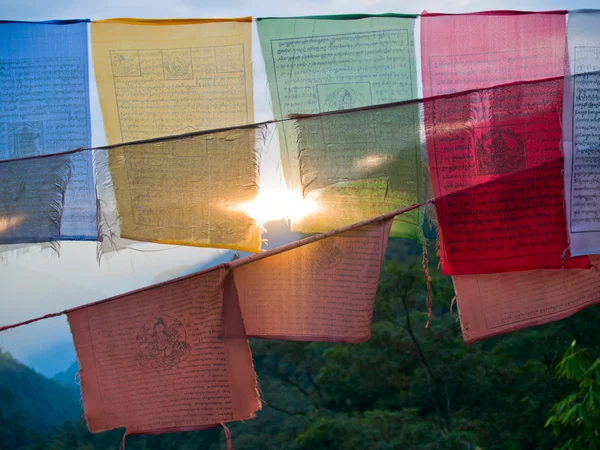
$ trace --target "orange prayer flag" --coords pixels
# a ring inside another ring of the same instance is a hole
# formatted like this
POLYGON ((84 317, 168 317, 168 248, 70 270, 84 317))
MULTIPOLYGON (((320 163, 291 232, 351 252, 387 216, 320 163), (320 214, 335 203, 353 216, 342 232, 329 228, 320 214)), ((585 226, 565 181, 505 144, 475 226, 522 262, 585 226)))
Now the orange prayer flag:
MULTIPOLYGON (((570 316, 586 307, 600 302, 600 273, 596 270, 569 269, 571 270, 538 270, 482 275, 466 275, 453 277, 464 340, 468 344, 495 335, 559 320, 570 316)), ((600 262, 600 258, 596 256, 594 263, 600 262)))
POLYGON ((234 267, 237 261, 231 264, 234 269, 234 277, 247 334, 254 337, 304 341, 362 342, 369 339, 373 307, 381 267, 393 217, 383 221, 357 228, 301 246, 288 245, 291 249, 243 266, 234 267))
POLYGON ((154 286, 69 312, 68 317, 79 361, 84 411, 90 431, 97 432, 126 426, 128 434, 153 434, 206 428, 229 421, 250 419, 261 408, 251 357, 235 296, 224 298, 222 286, 229 270, 224 267, 154 286))

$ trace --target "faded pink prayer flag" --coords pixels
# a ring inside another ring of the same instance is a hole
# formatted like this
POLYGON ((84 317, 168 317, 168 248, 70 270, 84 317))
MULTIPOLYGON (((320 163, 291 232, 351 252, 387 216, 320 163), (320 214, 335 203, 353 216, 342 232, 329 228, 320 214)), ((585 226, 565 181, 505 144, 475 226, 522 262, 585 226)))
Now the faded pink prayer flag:
POLYGON ((256 379, 236 297, 223 295, 223 283, 230 284, 229 269, 220 268, 150 287, 70 312, 68 317, 78 357, 84 409, 89 429, 94 433, 126 426, 128 434, 153 434, 206 428, 229 421, 250 419, 261 406, 256 386, 256 379))
MULTIPOLYGON (((586 307, 600 302, 600 271, 593 270, 569 269, 571 270, 539 270, 481 275, 466 275, 453 277, 463 336, 467 344, 492 336, 516 330, 559 320, 572 315, 586 307)), ((591 259, 594 264, 600 263, 600 257, 596 256, 591 259)))
POLYGON ((368 340, 370 336, 373 306, 381 267, 393 218, 364 226, 300 246, 288 245, 289 249, 281 253, 233 269, 234 277, 247 335, 254 337, 304 341, 362 342, 368 340))

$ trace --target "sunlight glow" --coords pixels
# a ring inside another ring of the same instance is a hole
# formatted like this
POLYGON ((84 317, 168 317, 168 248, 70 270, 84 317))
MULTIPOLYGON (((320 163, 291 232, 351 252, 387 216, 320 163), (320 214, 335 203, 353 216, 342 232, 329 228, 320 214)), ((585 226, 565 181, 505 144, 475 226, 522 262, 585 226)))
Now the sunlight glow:
POLYGON ((0 235, 21 224, 25 221, 25 216, 13 216, 9 217, 0 217, 0 235))
POLYGON ((267 222, 284 219, 293 221, 316 211, 317 207, 313 201, 303 198, 300 191, 291 192, 283 191, 269 191, 261 190, 258 196, 251 202, 244 204, 244 208, 249 217, 253 218, 261 225, 267 222))

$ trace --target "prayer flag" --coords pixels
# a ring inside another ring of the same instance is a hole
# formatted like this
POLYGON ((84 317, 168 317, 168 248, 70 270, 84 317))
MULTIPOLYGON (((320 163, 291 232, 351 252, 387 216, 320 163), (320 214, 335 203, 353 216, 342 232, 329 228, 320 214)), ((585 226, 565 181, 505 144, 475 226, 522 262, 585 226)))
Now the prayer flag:
MULTIPOLYGON (((495 335, 559 320, 572 315, 586 307, 600 302, 600 273, 596 270, 575 270, 540 270, 482 275, 466 275, 453 277, 463 336, 467 344, 495 335)), ((600 258, 596 257, 594 263, 600 262, 600 258)))
POLYGON ((109 236, 114 235, 133 240, 159 243, 235 249, 257 253, 261 247, 260 231, 255 221, 247 215, 244 205, 254 199, 258 192, 258 169, 255 147, 262 137, 263 128, 247 127, 223 131, 119 145, 105 150, 97 150, 95 158, 100 197, 102 201, 106 191, 114 192, 114 202, 103 201, 103 250, 114 242, 109 236))
MULTIPOLYGON (((108 143, 113 144, 248 124, 254 121, 253 91, 251 61, 251 18, 234 19, 189 19, 169 20, 111 19, 92 23, 92 50, 96 78, 108 143)), ((124 199, 128 181, 119 173, 112 173, 117 179, 114 186, 120 192, 114 192, 107 173, 102 174, 103 184, 98 188, 101 207, 101 224, 102 254, 129 245, 125 238, 163 243, 215 246, 253 251, 259 250, 258 237, 240 237, 237 224, 220 222, 224 217, 222 211, 208 220, 204 212, 220 207, 225 190, 239 188, 239 183, 254 184, 259 178, 245 175, 256 170, 255 157, 249 159, 239 145, 216 140, 212 148, 190 152, 170 151, 170 162, 161 174, 153 170, 143 175, 140 187, 150 184, 154 186, 139 212, 146 215, 142 222, 155 230, 150 233, 145 225, 136 225, 136 231, 132 233, 126 217, 119 231, 118 224, 123 212, 115 209, 123 207, 125 216, 132 214, 128 202, 136 209, 140 199, 124 199), (220 181, 219 161, 211 161, 212 176, 207 176, 207 167, 200 168, 190 159, 194 154, 202 159, 202 164, 207 164, 207 157, 223 157, 232 175, 220 181), (220 224, 220 230, 213 229, 212 238, 191 229, 189 223, 182 223, 182 208, 191 213, 187 219, 200 218, 199 228, 205 231, 207 221, 220 224), (217 236, 231 232, 234 227, 236 231, 223 241, 217 236), (231 188, 226 183, 236 176, 237 180, 231 188), (197 182, 201 173, 203 178, 196 187, 189 182, 197 182), (171 184, 160 186, 163 176, 171 184), (149 205, 158 194, 158 204, 149 205), (175 159, 186 168, 179 170, 175 159), (175 218, 164 214, 175 212, 175 218)), ((117 153, 96 153, 96 165, 118 171, 124 162, 117 153)), ((147 167, 138 159, 127 162, 127 170, 142 171, 147 167)), ((154 163, 158 163, 161 156, 154 151, 154 163)), ((247 195, 242 194, 238 200, 245 202, 247 195)), ((249 220, 242 219, 241 227, 245 227, 249 220)), ((254 143, 249 131, 249 142, 254 143)))
POLYGON ((565 163, 564 177, 566 206, 570 248, 572 255, 600 254, 600 87, 600 32, 598 25, 600 18, 600 11, 570 12, 567 31, 569 76, 565 86, 563 125, 563 140, 565 163))
POLYGON ((0 161, 0 244, 13 244, 25 242, 32 243, 49 243, 54 244, 61 239, 60 229, 64 203, 65 193, 70 176, 72 166, 69 155, 56 156, 8 161, 0 161))
POLYGON ((369 340, 374 300, 392 219, 388 219, 330 236, 320 240, 300 246, 296 243, 289 244, 284 251, 246 264, 244 258, 231 263, 245 327, 249 336, 274 339, 309 341, 360 342, 369 340))
MULTIPOLYGON (((304 232, 320 232, 341 227, 417 203, 422 199, 422 171, 419 129, 419 106, 416 102, 394 106, 387 106, 375 109, 358 110, 336 113, 328 113, 314 117, 298 117, 295 122, 301 183, 304 196, 313 206, 307 215, 292 221, 292 229, 304 232)), ((393 222, 390 234, 394 237, 403 237, 418 241, 421 237, 420 216, 418 209, 396 217, 393 222)))
POLYGON ((562 174, 561 123, 565 26, 565 13, 545 14, 489 14, 481 15, 422 15, 421 35, 424 95, 432 100, 425 103, 425 126, 429 163, 439 227, 442 270, 445 275, 476 274, 560 267, 588 267, 587 258, 565 261, 568 255, 562 174))
MULTIPOLYGON (((416 65, 413 34, 417 16, 387 14, 379 16, 360 15, 257 19, 257 26, 266 68, 275 119, 297 114, 311 114, 376 105, 417 98, 416 65)), ((292 223, 292 230, 302 232, 324 232, 415 203, 421 196, 419 121, 418 108, 413 106, 396 113, 373 112, 316 118, 308 121, 285 122, 278 124, 282 167, 288 191, 301 191, 314 206, 313 212, 292 223), (307 185, 315 175, 313 162, 319 159, 320 181, 307 190, 307 185), (402 168, 387 159, 392 154, 409 163, 409 167, 402 168), (389 188, 391 183, 399 181, 405 189, 401 192, 389 188), (366 167, 379 166, 379 175, 369 174, 366 167), (405 134, 400 138, 392 130, 395 123, 405 134), (417 170, 406 173, 417 165, 417 170), (330 176, 336 170, 339 176, 330 176)), ((417 211, 402 217, 392 227, 391 235, 419 239, 420 230, 417 211)))
MULTIPOLYGON (((9 159, 64 152, 75 148, 91 146, 90 108, 89 101, 87 22, 74 20, 31 23, 15 22, 1 22, 0 27, 0 84, 2 91, 0 98, 0 159, 9 159)), ((60 218, 60 240, 97 240, 97 207, 91 155, 88 151, 71 155, 72 172, 65 198, 64 210, 60 218)), ((42 242, 46 232, 36 235, 31 228, 26 235, 13 234, 14 242, 42 242)), ((33 174, 23 172, 20 177, 39 187, 39 180, 33 178, 33 174)), ((34 173, 46 180, 61 174, 42 174, 41 162, 34 173)), ((60 168, 62 164, 50 164, 47 169, 60 168)))
POLYGON ((235 19, 193 19, 171 20, 113 19, 92 22, 92 50, 95 73, 108 143, 112 144, 252 123, 254 119, 251 60, 251 18, 235 19))
POLYGON ((97 432, 126 426, 128 434, 152 434, 200 429, 230 421, 251 419, 261 407, 249 349, 235 296, 223 296, 223 283, 230 270, 218 268, 140 290, 71 311, 68 316, 78 358, 85 415, 90 431, 97 432))

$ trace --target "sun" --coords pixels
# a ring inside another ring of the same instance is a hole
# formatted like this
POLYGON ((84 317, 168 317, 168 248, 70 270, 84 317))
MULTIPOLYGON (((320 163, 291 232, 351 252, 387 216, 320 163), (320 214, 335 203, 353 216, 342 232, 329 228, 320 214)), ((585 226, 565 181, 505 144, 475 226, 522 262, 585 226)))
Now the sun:
POLYGON ((260 190, 256 198, 252 201, 244 204, 244 209, 248 216, 255 220, 262 225, 270 221, 274 221, 283 219, 292 221, 300 219, 317 211, 317 207, 314 201, 303 198, 300 191, 270 190, 260 190))

